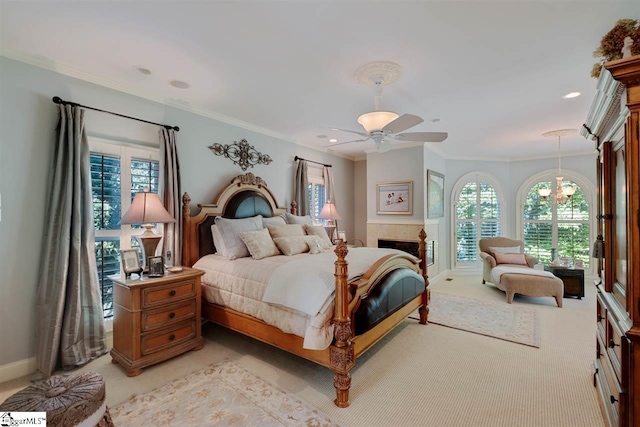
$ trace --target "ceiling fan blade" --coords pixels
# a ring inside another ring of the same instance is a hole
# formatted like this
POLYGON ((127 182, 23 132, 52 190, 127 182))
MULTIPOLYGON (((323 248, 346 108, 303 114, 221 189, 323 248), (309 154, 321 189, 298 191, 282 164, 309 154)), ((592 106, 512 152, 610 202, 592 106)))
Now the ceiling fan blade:
POLYGON ((337 143, 325 146, 323 147, 327 148, 342 145, 350 143, 359 142, 363 142, 369 140, 369 138, 364 139, 354 140, 337 143))
POLYGON ((380 153, 384 153, 389 151, 393 148, 391 143, 389 140, 385 139, 379 144, 378 143, 377 151, 380 153))
POLYGON ((423 122, 424 120, 418 116, 413 115, 409 114, 404 114, 387 124, 382 130, 383 132, 387 133, 395 134, 403 131, 419 124, 423 122))
POLYGON ((448 137, 448 133, 444 132, 412 132, 408 133, 404 133, 390 136, 394 139, 400 141, 430 142, 442 142, 448 137))
POLYGON ((361 136, 369 136, 369 134, 364 132, 350 130, 337 128, 330 128, 331 130, 338 131, 347 132, 357 134, 361 136))

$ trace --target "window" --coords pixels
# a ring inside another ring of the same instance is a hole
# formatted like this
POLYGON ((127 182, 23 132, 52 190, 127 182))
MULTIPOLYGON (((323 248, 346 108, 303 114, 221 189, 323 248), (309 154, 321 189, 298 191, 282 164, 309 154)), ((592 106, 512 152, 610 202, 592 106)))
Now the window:
POLYGON ((455 262, 457 267, 477 266, 479 262, 479 250, 478 243, 479 239, 497 236, 501 235, 502 225, 501 193, 496 190, 497 186, 492 178, 481 174, 474 173, 466 175, 459 180, 454 190, 455 207, 452 211, 455 218, 455 262))
POLYGON ((541 263, 551 263, 551 250, 556 248, 558 256, 567 257, 582 261, 586 270, 590 265, 589 249, 591 240, 590 235, 590 221, 589 204, 582 188, 574 181, 567 179, 563 180, 563 186, 575 185, 577 189, 573 196, 564 204, 550 203, 555 196, 555 191, 556 182, 555 177, 543 177, 532 185, 527 192, 523 205, 523 226, 522 230, 525 252, 538 258, 541 263), (551 188, 553 193, 544 201, 538 194, 538 188, 551 188))
POLYGON ((90 167, 92 183, 93 210, 95 229, 95 253, 97 262, 99 283, 102 294, 104 317, 110 319, 113 315, 113 286, 108 276, 120 273, 120 250, 139 246, 133 237, 141 226, 119 225, 120 218, 129 206, 135 194, 146 187, 157 194, 159 182, 158 150, 127 147, 90 139, 90 167))
POLYGON ((316 218, 318 217, 326 201, 325 187, 323 173, 323 169, 315 166, 309 165, 307 174, 308 184, 310 215, 314 223, 324 224, 326 220, 316 218))

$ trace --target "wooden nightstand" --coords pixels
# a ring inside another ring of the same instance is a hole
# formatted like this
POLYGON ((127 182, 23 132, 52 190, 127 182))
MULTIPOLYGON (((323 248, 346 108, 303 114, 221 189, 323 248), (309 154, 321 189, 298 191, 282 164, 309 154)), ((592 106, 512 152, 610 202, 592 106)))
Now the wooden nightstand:
POLYGON ((113 330, 113 348, 110 353, 113 363, 118 363, 125 367, 128 376, 135 376, 141 374, 144 367, 166 360, 190 350, 199 350, 203 348, 204 342, 201 333, 201 281, 202 271, 185 267, 181 273, 167 273, 162 277, 157 278, 143 277, 139 279, 128 279, 118 276, 112 276, 114 309, 113 330))

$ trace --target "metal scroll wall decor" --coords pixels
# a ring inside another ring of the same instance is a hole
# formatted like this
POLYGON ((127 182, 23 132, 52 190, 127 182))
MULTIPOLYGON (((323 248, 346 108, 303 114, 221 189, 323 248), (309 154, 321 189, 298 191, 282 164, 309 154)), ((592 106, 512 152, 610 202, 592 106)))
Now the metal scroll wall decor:
POLYGON ((246 139, 243 139, 232 144, 227 144, 223 145, 218 143, 214 143, 208 147, 215 155, 221 155, 232 160, 234 164, 239 165, 242 170, 246 171, 248 167, 252 167, 257 164, 263 164, 267 165, 271 163, 272 159, 269 155, 258 152, 253 146, 248 143, 246 139))

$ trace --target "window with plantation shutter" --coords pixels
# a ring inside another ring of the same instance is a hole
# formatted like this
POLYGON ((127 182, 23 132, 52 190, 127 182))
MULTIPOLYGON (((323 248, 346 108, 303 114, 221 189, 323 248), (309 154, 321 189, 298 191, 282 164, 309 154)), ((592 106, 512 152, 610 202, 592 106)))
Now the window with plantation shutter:
POLYGON ((90 169, 92 181, 92 191, 95 232, 95 252, 105 320, 113 317, 113 285, 108 276, 120 274, 120 250, 139 246, 133 235, 141 234, 140 225, 119 225, 120 219, 131 203, 136 193, 142 191, 146 188, 157 193, 159 185, 159 164, 157 150, 128 147, 90 139, 90 169))
POLYGON ((500 236, 502 228, 501 198, 496 189, 495 181, 490 177, 480 174, 471 174, 464 177, 459 181, 454 190, 455 206, 454 210, 455 216, 455 240, 456 244, 455 263, 457 267, 474 266, 479 265, 479 254, 478 241, 482 238, 500 236))
POLYGON ((574 181, 567 179, 563 180, 563 186, 576 186, 576 193, 564 204, 554 203, 556 181, 554 176, 549 176, 536 182, 531 186, 526 194, 522 209, 523 239, 526 253, 536 257, 541 263, 548 263, 552 261, 552 249, 556 250, 557 256, 568 257, 581 261, 586 269, 590 267, 590 256, 589 251, 591 239, 590 234, 590 215, 589 204, 582 188, 574 181), (539 196, 538 188, 552 188, 552 193, 546 200, 539 196))
POLYGON ((308 191, 309 197, 310 215, 315 224, 325 224, 326 220, 317 218, 321 211, 326 201, 325 185, 322 168, 316 166, 309 163, 307 176, 308 180, 308 191))

